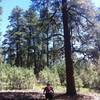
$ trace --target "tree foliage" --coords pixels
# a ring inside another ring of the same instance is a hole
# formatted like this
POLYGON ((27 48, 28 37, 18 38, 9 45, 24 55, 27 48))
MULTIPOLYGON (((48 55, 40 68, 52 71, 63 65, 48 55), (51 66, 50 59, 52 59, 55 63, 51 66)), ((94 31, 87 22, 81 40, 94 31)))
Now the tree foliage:
MULTIPOLYGON (((30 67, 34 66, 34 72, 38 80, 39 78, 39 72, 41 72, 46 66, 50 68, 54 65, 58 64, 60 62, 65 60, 66 72, 66 84, 67 94, 70 95, 74 95, 76 94, 74 78, 74 68, 73 64, 77 63, 79 61, 90 62, 97 63, 99 58, 100 48, 99 41, 100 43, 99 28, 99 15, 92 5, 92 3, 88 0, 30 0, 32 1, 32 5, 30 7, 27 11, 22 11, 24 10, 19 7, 15 7, 12 11, 10 18, 9 16, 9 21, 10 23, 7 28, 6 34, 4 36, 3 47, 3 51, 5 62, 10 63, 8 64, 24 67, 30 67)), ((58 68, 59 75, 61 75, 60 71, 58 68)), ((59 80, 63 83, 65 81, 63 80, 59 80)))

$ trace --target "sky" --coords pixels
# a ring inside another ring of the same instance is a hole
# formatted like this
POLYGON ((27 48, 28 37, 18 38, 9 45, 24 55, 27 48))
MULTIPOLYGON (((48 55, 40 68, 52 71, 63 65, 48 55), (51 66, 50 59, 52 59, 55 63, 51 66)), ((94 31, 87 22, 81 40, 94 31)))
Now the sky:
POLYGON ((5 30, 7 25, 9 24, 8 17, 9 16, 11 15, 11 12, 14 7, 18 6, 24 9, 28 9, 30 4, 31 4, 31 0, 2 0, 1 5, 3 9, 3 13, 1 17, 2 21, 1 24, 2 22, 1 29, 0 27, 1 32, 5 33, 4 32, 5 30))
MULTIPOLYGON (((31 5, 31 0, 2 0, 2 3, 1 1, 0 6, 4 7, 3 8, 3 13, 1 17, 2 21, 1 23, 2 23, 0 26, 0 30, 2 33, 3 35, 6 30, 7 25, 9 24, 8 17, 9 16, 11 15, 11 12, 14 7, 18 6, 26 10, 27 9, 29 8, 29 5, 31 5)), ((100 7, 100 0, 92 0, 92 1, 96 7, 100 7)))
POLYGON ((100 0, 92 0, 92 1, 96 7, 100 7, 100 0))

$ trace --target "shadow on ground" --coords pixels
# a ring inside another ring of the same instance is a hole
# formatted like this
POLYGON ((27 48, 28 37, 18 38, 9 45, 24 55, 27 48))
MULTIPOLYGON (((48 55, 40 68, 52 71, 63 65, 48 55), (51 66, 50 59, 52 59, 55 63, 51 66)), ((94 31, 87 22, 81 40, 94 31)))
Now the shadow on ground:
MULTIPOLYGON (((34 93, 30 92, 26 93, 22 92, 23 93, 13 92, 14 93, 10 92, 3 92, 1 93, 0 94, 0 100, 45 100, 45 98, 42 93, 32 92, 34 93)), ((95 97, 83 95, 79 94, 81 95, 75 95, 77 96, 70 97, 64 94, 60 94, 62 93, 58 94, 55 94, 54 96, 54 100, 100 100, 98 99, 93 98, 95 97)))

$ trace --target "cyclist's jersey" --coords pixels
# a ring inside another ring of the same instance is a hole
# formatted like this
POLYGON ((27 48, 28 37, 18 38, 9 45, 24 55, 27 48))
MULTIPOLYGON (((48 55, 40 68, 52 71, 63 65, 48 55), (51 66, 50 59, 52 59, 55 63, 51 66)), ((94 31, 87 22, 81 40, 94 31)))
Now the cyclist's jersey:
POLYGON ((46 93, 52 93, 53 92, 53 88, 50 86, 48 86, 44 88, 44 91, 46 91, 46 93))

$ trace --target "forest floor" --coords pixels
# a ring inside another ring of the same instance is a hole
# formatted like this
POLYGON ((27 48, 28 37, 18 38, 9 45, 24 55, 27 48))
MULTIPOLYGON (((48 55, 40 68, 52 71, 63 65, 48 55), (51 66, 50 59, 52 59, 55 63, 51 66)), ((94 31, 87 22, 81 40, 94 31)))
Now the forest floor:
MULTIPOLYGON (((45 99, 44 95, 40 92, 26 91, 19 90, 15 91, 14 90, 12 91, 0 91, 0 100, 45 100, 45 99)), ((86 94, 88 95, 84 94, 79 94, 75 96, 71 97, 68 96, 63 93, 55 93, 54 98, 54 100, 100 100, 100 94, 86 94)))

